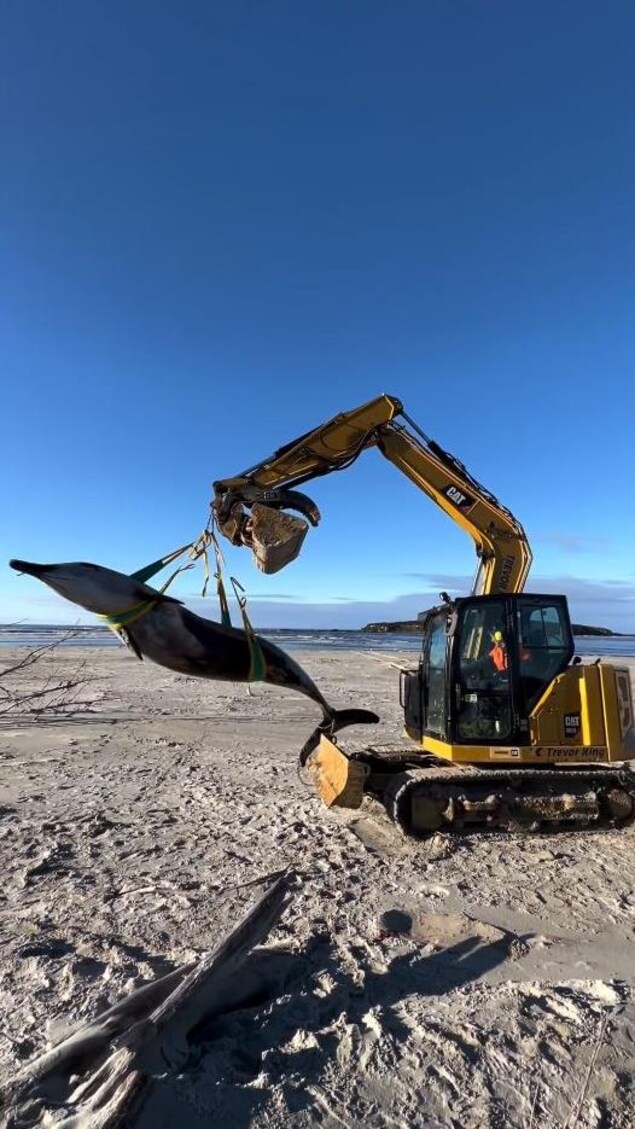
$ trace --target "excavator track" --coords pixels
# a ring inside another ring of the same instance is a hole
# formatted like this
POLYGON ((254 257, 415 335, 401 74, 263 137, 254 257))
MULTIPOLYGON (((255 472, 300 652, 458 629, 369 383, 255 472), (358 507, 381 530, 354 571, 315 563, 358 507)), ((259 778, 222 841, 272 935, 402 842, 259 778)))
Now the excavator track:
POLYGON ((393 821, 408 835, 422 837, 441 830, 462 831, 492 829, 523 829, 528 830, 605 828, 625 825, 635 818, 635 772, 625 767, 608 768, 588 765, 557 769, 485 770, 461 770, 445 767, 406 768, 385 779, 380 789, 371 788, 383 801, 393 821))

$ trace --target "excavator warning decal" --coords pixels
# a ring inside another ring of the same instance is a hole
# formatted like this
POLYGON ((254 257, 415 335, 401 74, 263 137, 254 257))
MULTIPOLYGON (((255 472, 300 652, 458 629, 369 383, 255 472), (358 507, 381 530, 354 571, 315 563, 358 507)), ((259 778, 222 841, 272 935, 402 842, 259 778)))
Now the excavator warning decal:
POLYGON ((452 485, 449 485, 442 490, 442 494, 458 509, 462 512, 465 513, 472 509, 476 502, 475 498, 467 493, 452 485))

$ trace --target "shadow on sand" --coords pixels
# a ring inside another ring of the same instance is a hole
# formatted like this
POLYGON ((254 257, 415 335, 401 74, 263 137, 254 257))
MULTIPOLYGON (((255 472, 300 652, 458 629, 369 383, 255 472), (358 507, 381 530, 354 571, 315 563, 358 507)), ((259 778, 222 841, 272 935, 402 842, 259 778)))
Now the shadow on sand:
MULTIPOLYGON (((352 946, 340 954, 328 935, 317 935, 301 954, 256 952, 244 963, 239 983, 227 986, 231 1009, 206 1022, 189 1036, 193 1052, 189 1068, 178 1078, 158 1083, 142 1114, 138 1129, 154 1129, 177 1123, 187 1129, 218 1124, 246 1127, 270 1100, 273 1086, 281 1087, 288 1114, 295 1115, 315 1105, 308 1086, 319 1084, 330 1062, 340 1055, 343 1038, 351 1044, 350 1057, 360 1053, 371 1029, 395 1045, 407 1040, 411 1030, 400 1004, 410 996, 441 996, 480 978, 508 958, 510 936, 489 944, 473 936, 424 956, 412 952, 394 957, 383 969, 376 966, 364 945, 352 946)), ((467 1044, 463 1049, 468 1064, 476 1054, 467 1044)))

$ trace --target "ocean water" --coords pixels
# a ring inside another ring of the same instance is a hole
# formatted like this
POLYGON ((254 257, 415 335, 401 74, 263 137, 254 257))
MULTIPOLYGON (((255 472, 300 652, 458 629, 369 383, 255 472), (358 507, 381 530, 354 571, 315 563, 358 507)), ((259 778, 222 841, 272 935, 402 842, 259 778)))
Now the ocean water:
MULTIPOLYGON (((262 629, 259 633, 285 650, 292 651, 317 649, 326 650, 347 650, 385 652, 410 652, 417 655, 421 647, 421 637, 416 635, 378 634, 349 631, 262 629)), ((110 647, 122 645, 109 629, 99 626, 65 627, 49 625, 0 625, 0 647, 33 647, 50 646, 56 643, 64 647, 110 647)), ((635 636, 617 637, 576 637, 576 653, 583 657, 607 656, 616 657, 635 657, 635 636)))

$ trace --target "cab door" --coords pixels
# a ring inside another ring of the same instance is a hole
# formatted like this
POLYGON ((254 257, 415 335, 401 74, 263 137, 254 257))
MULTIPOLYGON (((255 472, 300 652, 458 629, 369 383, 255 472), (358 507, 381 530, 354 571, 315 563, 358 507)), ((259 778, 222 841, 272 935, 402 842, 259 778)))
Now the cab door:
POLYGON ((423 730, 425 734, 438 738, 447 739, 448 727, 448 637, 446 629, 448 618, 447 611, 443 610, 430 618, 423 655, 422 684, 423 730))
POLYGON ((455 712, 453 730, 453 742, 465 744, 486 744, 509 743, 516 735, 513 686, 516 666, 514 632, 507 601, 497 597, 478 597, 459 602, 454 647, 455 712))

